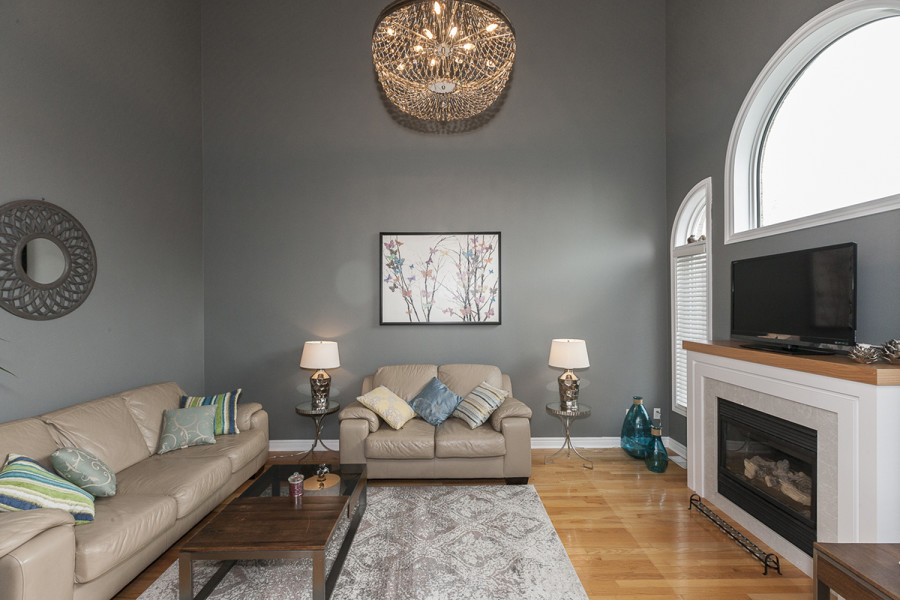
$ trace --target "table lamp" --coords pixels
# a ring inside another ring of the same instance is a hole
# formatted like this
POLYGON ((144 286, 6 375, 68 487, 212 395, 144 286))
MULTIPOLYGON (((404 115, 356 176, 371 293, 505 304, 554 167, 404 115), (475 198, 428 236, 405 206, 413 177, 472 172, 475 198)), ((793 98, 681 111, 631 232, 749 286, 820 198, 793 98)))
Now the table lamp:
POLYGON ((551 347, 549 359, 549 366, 565 369, 564 373, 558 378, 558 382, 561 408, 565 410, 577 410, 577 403, 580 382, 577 376, 573 373, 573 369, 590 367, 585 341, 578 339, 554 339, 551 343, 551 347))
POLYGON ((331 376, 324 370, 338 368, 340 364, 337 342, 329 341, 307 341, 304 345, 299 366, 304 369, 315 369, 315 373, 310 378, 310 384, 313 409, 324 409, 328 403, 331 380, 331 376))

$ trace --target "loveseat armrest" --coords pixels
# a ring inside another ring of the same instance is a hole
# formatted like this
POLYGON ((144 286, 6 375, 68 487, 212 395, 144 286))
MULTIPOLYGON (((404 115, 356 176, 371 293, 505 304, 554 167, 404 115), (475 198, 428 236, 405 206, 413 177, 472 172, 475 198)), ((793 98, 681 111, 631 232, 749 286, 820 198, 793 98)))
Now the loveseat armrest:
POLYGON ((258 417, 257 413, 263 410, 262 404, 255 402, 237 403, 237 426, 240 431, 254 429, 263 424, 258 417))
POLYGON ((365 441, 369 433, 369 428, 368 423, 365 419, 350 418, 340 421, 339 447, 340 459, 340 464, 366 464, 365 445, 365 441))
POLYGON ((72 598, 74 593, 73 578, 75 558, 74 518, 68 512, 57 509, 37 509, 18 512, 0 513, 0 582, 0 600, 45 600, 49 598, 67 600, 72 598))
POLYGON ((492 427, 498 432, 502 432, 502 423, 503 419, 513 417, 519 417, 529 419, 532 417, 532 409, 522 402, 510 396, 503 401, 505 402, 492 413, 490 418, 492 427))
POLYGON ((361 419, 366 421, 369 432, 374 432, 378 430, 380 426, 380 418, 375 412, 358 401, 354 401, 346 407, 340 411, 338 417, 340 422, 350 419, 361 419))

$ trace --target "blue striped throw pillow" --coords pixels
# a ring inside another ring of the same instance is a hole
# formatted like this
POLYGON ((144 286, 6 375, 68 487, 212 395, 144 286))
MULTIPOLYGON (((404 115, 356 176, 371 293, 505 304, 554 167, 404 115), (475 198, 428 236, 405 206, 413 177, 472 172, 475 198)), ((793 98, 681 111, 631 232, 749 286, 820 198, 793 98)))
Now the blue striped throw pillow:
POLYGON ((508 395, 507 391, 490 385, 490 384, 483 382, 466 396, 453 412, 452 416, 464 420, 473 430, 486 422, 490 416, 504 401, 508 395))
POLYGON ((237 403, 243 390, 239 388, 227 393, 204 397, 182 396, 180 408, 216 405, 216 410, 214 434, 219 435, 235 434, 239 433, 237 422, 237 403))
POLYGON ((79 487, 52 473, 33 459, 18 454, 9 454, 8 460, 0 474, 0 511, 7 512, 44 508, 55 508, 65 510, 74 516, 76 524, 93 522, 95 513, 93 496, 79 487))

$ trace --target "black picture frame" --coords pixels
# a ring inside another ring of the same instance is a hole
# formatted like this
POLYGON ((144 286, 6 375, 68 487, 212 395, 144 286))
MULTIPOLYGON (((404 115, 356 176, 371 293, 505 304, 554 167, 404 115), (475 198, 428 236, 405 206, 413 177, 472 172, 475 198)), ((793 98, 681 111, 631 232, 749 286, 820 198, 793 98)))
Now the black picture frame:
POLYGON ((501 325, 501 231, 476 232, 381 232, 379 238, 380 308, 380 325, 501 325))

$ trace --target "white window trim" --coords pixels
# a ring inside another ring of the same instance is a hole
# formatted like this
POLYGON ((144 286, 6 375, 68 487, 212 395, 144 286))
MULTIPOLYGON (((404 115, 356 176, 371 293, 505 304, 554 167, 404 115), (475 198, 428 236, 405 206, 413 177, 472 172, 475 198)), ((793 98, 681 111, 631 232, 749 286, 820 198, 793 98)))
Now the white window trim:
POLYGON ((754 227, 755 215, 751 214, 755 206, 759 152, 765 131, 784 94, 806 65, 831 43, 853 29, 882 18, 900 15, 900 0, 845 0, 814 17, 791 36, 769 61, 755 81, 743 103, 733 126, 727 150, 725 174, 725 244, 734 243, 869 215, 900 208, 900 194, 763 227, 754 227), (743 231, 735 231, 735 220, 738 216, 751 227, 743 231))
MULTIPOLYGON (((707 265, 707 331, 711 336, 712 328, 712 277, 711 230, 712 179, 708 177, 694 186, 685 197, 675 216, 670 241, 670 348, 676 337, 676 262, 678 257, 706 252, 707 265), (706 240, 688 244, 684 242, 687 232, 687 225, 684 218, 684 213, 693 211, 700 196, 705 198, 706 240)), ((671 384, 672 388, 671 401, 673 412, 687 416, 687 407, 678 404, 676 400, 676 355, 673 348, 671 355, 671 384)))

